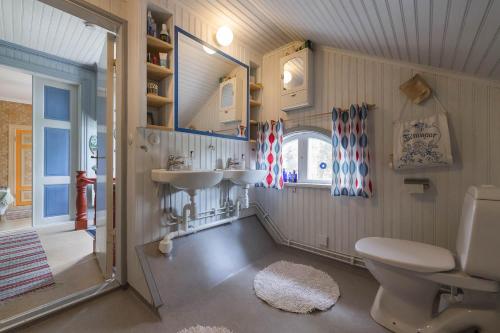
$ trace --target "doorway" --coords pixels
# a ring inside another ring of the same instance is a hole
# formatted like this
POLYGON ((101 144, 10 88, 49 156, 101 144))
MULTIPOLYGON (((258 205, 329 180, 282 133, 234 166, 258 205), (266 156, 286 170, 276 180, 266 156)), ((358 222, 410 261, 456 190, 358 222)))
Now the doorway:
MULTIPOLYGON (((58 29, 48 29, 44 40, 49 41, 42 51, 43 41, 33 44, 23 39, 16 40, 16 34, 0 35, 0 47, 16 55, 11 59, 0 59, 0 66, 11 73, 0 78, 22 75, 29 78, 30 83, 21 91, 30 91, 29 103, 30 121, 21 124, 15 123, 8 127, 8 157, 0 161, 9 165, 8 180, 0 191, 6 207, 0 226, 0 304, 2 311, 0 326, 27 314, 42 311, 103 284, 114 276, 114 208, 113 191, 115 175, 114 126, 114 35, 101 28, 39 1, 33 1, 33 6, 26 12, 26 6, 16 0, 4 0, 4 4, 16 9, 23 17, 51 13, 48 17, 58 22, 58 29), (88 209, 86 228, 76 228, 77 173, 84 172, 89 182, 84 200, 88 209), (80 29, 82 46, 64 38, 65 31, 80 29), (55 53, 64 48, 87 48, 85 57, 76 49, 62 57, 55 53), (29 212, 30 216, 14 226, 11 217, 22 212, 29 212), (91 45, 85 45, 85 41, 91 41, 91 45), (49 42, 57 39, 59 43, 49 42)), ((51 24, 42 20, 38 24, 51 24)))

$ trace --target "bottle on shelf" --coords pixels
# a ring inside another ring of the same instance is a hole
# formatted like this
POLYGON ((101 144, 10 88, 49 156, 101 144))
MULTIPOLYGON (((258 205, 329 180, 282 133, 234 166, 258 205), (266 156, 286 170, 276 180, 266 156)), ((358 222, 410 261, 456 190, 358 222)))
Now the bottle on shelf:
POLYGON ((162 24, 162 28, 160 32, 160 39, 168 43, 170 43, 170 36, 167 29, 167 25, 166 24, 162 24))
POLYGON ((148 10, 147 17, 147 34, 151 36, 156 37, 156 24, 152 16, 151 10, 148 10))
POLYGON ((159 65, 166 68, 169 66, 167 66, 168 60, 168 53, 159 52, 159 65))

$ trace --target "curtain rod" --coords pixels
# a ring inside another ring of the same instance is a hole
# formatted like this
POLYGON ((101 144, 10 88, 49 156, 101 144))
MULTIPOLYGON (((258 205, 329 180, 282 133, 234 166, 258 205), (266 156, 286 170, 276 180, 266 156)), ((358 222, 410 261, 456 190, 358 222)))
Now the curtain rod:
MULTIPOLYGON (((328 111, 323 113, 315 114, 308 116, 305 118, 298 118, 286 119, 282 120, 283 122, 292 121, 300 121, 323 116, 330 115, 332 114, 332 111, 328 111)), ((376 109, 376 105, 374 104, 367 104, 368 108, 368 110, 372 110, 376 109)), ((342 112, 347 112, 350 110, 348 109, 336 108, 342 112)))

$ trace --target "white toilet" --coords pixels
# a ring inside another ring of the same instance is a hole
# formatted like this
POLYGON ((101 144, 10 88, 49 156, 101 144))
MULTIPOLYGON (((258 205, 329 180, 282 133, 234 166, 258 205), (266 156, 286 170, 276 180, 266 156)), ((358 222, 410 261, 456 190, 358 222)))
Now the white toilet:
POLYGON ((404 240, 374 237, 365 238, 358 241, 355 246, 358 253, 362 256, 367 267, 378 281, 380 286, 371 309, 371 315, 376 322, 394 332, 435 332, 446 333, 467 332, 496 333, 500 331, 500 188, 489 186, 469 187, 465 196, 456 247, 457 253, 456 257, 446 249, 422 243, 404 240), (444 291, 446 286, 451 287, 451 291, 444 291))

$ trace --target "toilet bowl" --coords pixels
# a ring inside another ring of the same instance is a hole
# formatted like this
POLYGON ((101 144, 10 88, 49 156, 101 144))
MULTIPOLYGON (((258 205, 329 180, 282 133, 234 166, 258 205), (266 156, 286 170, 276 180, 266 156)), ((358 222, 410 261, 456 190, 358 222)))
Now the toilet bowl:
POLYGON ((456 256, 446 249, 431 245, 412 241, 377 237, 364 238, 355 243, 356 250, 363 258, 366 266, 381 285, 380 286, 371 309, 371 315, 376 322, 394 332, 443 332, 461 332, 474 328, 483 333, 500 332, 500 261, 498 257, 500 253, 500 189, 492 186, 469 187, 465 197, 457 240, 456 256))

